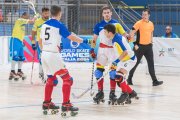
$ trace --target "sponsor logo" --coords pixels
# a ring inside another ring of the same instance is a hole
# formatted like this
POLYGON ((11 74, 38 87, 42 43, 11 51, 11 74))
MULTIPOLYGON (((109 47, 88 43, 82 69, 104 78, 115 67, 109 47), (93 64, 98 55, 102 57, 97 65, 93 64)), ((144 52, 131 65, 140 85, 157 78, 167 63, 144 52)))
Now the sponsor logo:
POLYGON ((72 48, 78 48, 80 44, 76 42, 72 41, 71 40, 70 44, 72 48))

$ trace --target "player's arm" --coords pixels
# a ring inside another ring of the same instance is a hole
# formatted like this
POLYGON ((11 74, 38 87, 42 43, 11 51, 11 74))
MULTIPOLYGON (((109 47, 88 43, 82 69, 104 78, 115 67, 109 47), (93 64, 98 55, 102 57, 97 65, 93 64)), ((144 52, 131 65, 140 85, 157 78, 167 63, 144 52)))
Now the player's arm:
POLYGON ((32 49, 35 50, 36 50, 36 44, 35 37, 37 34, 37 28, 38 30, 37 26, 37 22, 35 22, 33 26, 31 34, 32 36, 32 49))
POLYGON ((82 43, 83 43, 83 39, 77 36, 76 34, 72 33, 67 37, 67 38, 75 42, 82 43))

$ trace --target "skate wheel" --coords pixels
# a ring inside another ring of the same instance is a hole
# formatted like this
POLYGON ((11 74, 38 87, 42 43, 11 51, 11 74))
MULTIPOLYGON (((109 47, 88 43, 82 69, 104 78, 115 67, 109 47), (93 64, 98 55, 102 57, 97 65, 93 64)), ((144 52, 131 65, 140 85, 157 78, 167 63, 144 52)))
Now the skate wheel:
POLYGON ((137 96, 134 98, 137 100, 139 100, 139 97, 137 96))
POLYGON ((79 113, 77 112, 71 112, 70 114, 71 116, 75 116, 79 113))
POLYGON ((63 117, 67 116, 66 115, 66 113, 62 112, 61 115, 63 117))
POLYGON ((10 77, 9 80, 10 80, 14 79, 10 77))
POLYGON ((14 78, 15 81, 18 81, 18 78, 14 78))
POLYGON ((52 110, 51 113, 52 114, 56 114, 58 112, 56 110, 52 110))
POLYGON ((97 100, 97 104, 100 104, 99 100, 98 102, 97 100))
POLYGON ((102 103, 106 102, 104 101, 106 100, 101 100, 102 103))
POLYGON ((47 115, 48 112, 47 111, 43 111, 43 114, 46 115, 47 115))
POLYGON ((22 76, 22 80, 25 80, 27 78, 23 77, 22 76))
POLYGON ((108 101, 108 105, 112 104, 111 103, 111 101, 108 101))

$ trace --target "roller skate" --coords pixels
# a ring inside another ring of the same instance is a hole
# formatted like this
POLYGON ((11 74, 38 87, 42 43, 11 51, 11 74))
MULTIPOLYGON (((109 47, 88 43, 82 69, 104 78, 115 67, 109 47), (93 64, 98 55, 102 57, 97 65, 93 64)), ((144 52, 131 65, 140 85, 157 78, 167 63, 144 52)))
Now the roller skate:
POLYGON ((96 103, 99 104, 100 102, 104 103, 105 102, 104 97, 104 92, 103 91, 99 91, 93 99, 95 104, 96 103))
POLYGON ((127 104, 131 104, 132 100, 131 102, 131 99, 135 99, 138 100, 140 98, 136 95, 138 94, 133 90, 129 95, 129 96, 125 103, 127 104))
POLYGON ((137 100, 140 98, 138 97, 136 92, 133 90, 132 93, 129 94, 129 98, 132 99, 133 98, 137 100))
POLYGON ((10 72, 9 79, 10 80, 14 79, 15 80, 17 81, 19 78, 19 76, 14 72, 10 72))
POLYGON ((43 114, 46 115, 47 115, 49 110, 51 111, 51 114, 57 114, 59 111, 59 106, 56 106, 53 102, 49 101, 51 102, 43 102, 42 108, 43 110, 43 114))
POLYGON ((17 75, 21 78, 23 79, 21 80, 25 80, 26 79, 26 75, 21 71, 16 73, 18 74, 17 75))
POLYGON ((70 102, 66 102, 68 103, 63 103, 61 109, 62 113, 61 114, 62 117, 66 117, 69 115, 67 115, 70 111, 70 116, 76 116, 78 114, 79 108, 78 107, 74 107, 70 102))
POLYGON ((128 93, 122 93, 118 99, 117 100, 117 104, 120 105, 124 105, 127 100, 129 96, 128 93))
POLYGON ((117 105, 117 96, 115 95, 115 91, 113 90, 111 90, 109 95, 109 99, 108 104, 111 105, 117 105))

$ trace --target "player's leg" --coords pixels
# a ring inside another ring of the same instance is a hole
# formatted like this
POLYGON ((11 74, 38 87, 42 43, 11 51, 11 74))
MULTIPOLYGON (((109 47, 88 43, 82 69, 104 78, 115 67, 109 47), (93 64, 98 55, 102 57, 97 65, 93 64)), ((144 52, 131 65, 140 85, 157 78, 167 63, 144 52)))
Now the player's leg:
POLYGON ((97 83, 98 87, 98 92, 94 98, 93 99, 95 103, 99 103, 100 101, 104 102, 104 94, 103 90, 104 78, 102 78, 104 70, 105 70, 104 67, 107 63, 107 59, 108 60, 104 52, 104 48, 99 48, 98 54, 97 57, 96 69, 94 73, 95 76, 98 81, 101 77, 101 80, 97 83))
POLYGON ((26 79, 26 76, 22 70, 23 61, 25 61, 25 59, 23 47, 24 47, 23 43, 19 44, 19 46, 20 48, 18 54, 19 58, 18 63, 18 70, 17 75, 22 78, 22 80, 26 79))
MULTIPOLYGON (((73 106, 70 101, 70 97, 71 87, 73 83, 73 79, 70 74, 68 70, 66 69, 63 61, 59 53, 57 53, 55 57, 56 57, 56 61, 53 61, 53 63, 51 65, 52 68, 55 68, 53 69, 54 75, 52 76, 57 76, 57 75, 61 77, 63 81, 62 89, 63 95, 63 101, 61 109, 63 111, 61 112, 72 111, 74 112, 79 110, 78 108, 73 106)), ((75 112, 74 114, 76 114, 75 112)))
POLYGON ((45 112, 47 111, 45 110, 52 109, 54 110, 59 109, 59 106, 56 106, 52 101, 52 97, 53 87, 57 85, 58 84, 58 80, 57 80, 56 76, 53 75, 53 67, 52 69, 53 65, 51 68, 51 62, 54 62, 55 58, 53 60, 51 56, 52 56, 51 53, 47 52, 43 52, 45 53, 42 53, 42 66, 45 71, 46 69, 47 77, 47 81, 45 87, 44 97, 44 101, 42 107, 45 112))
MULTIPOLYGON (((114 102, 117 98, 116 99, 117 96, 115 94, 116 87, 116 83, 115 79, 116 71, 117 70, 113 69, 109 72, 110 80, 110 89, 109 100, 111 103, 115 103, 114 102)), ((115 51, 114 53, 114 48, 108 48, 106 54, 107 52, 108 62, 110 65, 116 58, 115 51)))
POLYGON ((13 80, 12 79, 18 80, 19 78, 20 77, 16 74, 15 70, 15 66, 18 62, 19 60, 18 53, 20 48, 19 45, 19 41, 15 38, 12 37, 10 41, 10 56, 12 57, 11 66, 11 71, 9 76, 9 80, 13 80))
MULTIPOLYGON (((116 75, 116 79, 118 86, 122 89, 122 93, 124 94, 128 94, 130 99, 131 98, 137 97, 137 93, 126 83, 126 76, 132 67, 134 67, 134 66, 136 63, 136 59, 134 60, 127 60, 129 61, 119 63, 116 70, 117 71, 116 75)), ((119 103, 121 100, 121 96, 119 99, 119 103)))

